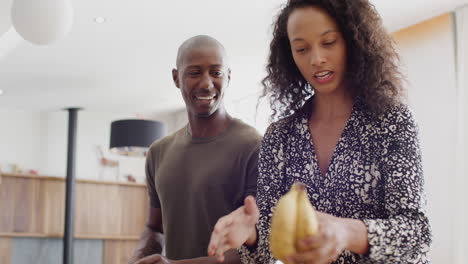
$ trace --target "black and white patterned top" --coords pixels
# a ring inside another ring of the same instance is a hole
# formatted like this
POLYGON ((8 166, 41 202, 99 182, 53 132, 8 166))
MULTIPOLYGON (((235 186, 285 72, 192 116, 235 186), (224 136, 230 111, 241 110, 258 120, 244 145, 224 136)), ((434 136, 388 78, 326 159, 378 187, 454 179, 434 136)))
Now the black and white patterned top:
MULTIPOLYGON (((424 184, 418 135, 418 130, 411 111, 404 105, 394 107, 379 117, 372 116, 361 100, 357 99, 353 106, 352 112, 335 149, 326 174, 321 176, 308 125, 308 111, 303 110, 292 116, 271 124, 265 135, 261 146, 259 164, 259 174, 256 200, 260 210, 260 217, 256 227, 259 233, 257 249, 253 250, 242 247, 239 250, 243 263, 271 263, 275 261, 270 252, 268 240, 272 210, 278 199, 288 191, 293 183, 298 181, 306 184, 310 201, 317 210, 339 217, 361 219, 368 228, 369 253, 365 256, 352 253, 348 251, 343 252, 335 263, 430 263, 427 257, 431 240, 431 232, 425 208, 424 184)), ((308 102, 303 109, 309 109, 308 102)))

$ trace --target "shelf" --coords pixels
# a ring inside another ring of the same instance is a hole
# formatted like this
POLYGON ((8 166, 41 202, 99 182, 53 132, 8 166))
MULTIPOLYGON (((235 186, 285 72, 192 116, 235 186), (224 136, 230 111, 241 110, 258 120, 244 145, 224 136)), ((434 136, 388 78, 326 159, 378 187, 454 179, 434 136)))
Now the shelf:
MULTIPOLYGON (((78 234, 73 237, 76 239, 83 239, 104 240, 123 240, 128 241, 139 240, 139 236, 104 236, 94 235, 82 234, 78 234)), ((53 234, 31 233, 4 233, 0 232, 0 237, 4 237, 13 238, 17 237, 28 238, 61 238, 64 236, 61 234, 53 234)))
MULTIPOLYGON (((140 235, 145 225, 148 211, 148 195, 145 185, 130 183, 109 183, 102 181, 79 180, 76 184, 75 224, 74 233, 76 238, 87 239, 136 240, 140 235)), ((0 236, 41 237, 61 237, 64 231, 65 207, 65 179, 58 177, 41 176, 21 174, 3 174, 0 186, 0 206, 2 217, 0 217, 0 236)))
MULTIPOLYGON (((115 185, 127 186, 142 187, 146 187, 146 184, 127 182, 107 181, 97 180, 87 179, 83 179, 77 178, 75 182, 82 183, 94 184, 115 185)), ((32 179, 40 179, 58 181, 65 181, 65 177, 49 176, 40 175, 26 174, 4 173, 0 173, 0 176, 7 177, 27 178, 32 179)), ((1 180, 0 183, 1 185, 1 180)))

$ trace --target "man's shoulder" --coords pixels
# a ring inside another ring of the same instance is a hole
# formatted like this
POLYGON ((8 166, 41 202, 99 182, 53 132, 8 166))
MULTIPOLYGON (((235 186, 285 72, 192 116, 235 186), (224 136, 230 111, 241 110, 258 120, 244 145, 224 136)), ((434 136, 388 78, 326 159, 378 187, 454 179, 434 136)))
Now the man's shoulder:
POLYGON ((186 127, 183 127, 175 132, 162 138, 155 141, 151 144, 148 151, 152 153, 159 153, 166 150, 167 148, 171 146, 172 143, 184 136, 184 131, 186 131, 186 127))
POLYGON ((257 130, 257 129, 239 119, 235 118, 233 120, 234 123, 234 127, 232 136, 236 138, 236 140, 240 142, 251 143, 258 143, 262 140, 262 136, 260 134, 257 130))

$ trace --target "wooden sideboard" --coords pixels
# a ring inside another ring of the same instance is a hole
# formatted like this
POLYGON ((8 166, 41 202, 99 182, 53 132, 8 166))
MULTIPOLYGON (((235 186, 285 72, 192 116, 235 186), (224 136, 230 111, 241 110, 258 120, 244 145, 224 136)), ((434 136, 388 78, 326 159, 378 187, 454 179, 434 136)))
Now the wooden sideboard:
MULTIPOLYGON (((75 227, 74 238, 79 239, 95 239, 104 241, 104 263, 125 263, 137 241, 146 221, 148 198, 146 188, 144 184, 99 181, 77 179, 76 184, 75 227)), ((11 256, 7 253, 12 251, 12 240, 17 237, 40 238, 59 238, 63 237, 64 224, 65 178, 16 174, 0 174, 0 252, 7 252, 0 255, 0 263, 10 263, 11 256)))

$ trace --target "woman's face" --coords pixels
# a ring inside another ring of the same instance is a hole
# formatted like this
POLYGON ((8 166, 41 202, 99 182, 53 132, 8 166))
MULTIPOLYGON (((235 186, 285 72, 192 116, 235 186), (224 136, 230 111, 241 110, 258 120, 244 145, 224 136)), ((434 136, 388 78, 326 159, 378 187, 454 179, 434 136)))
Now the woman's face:
POLYGON ((303 76, 314 88, 316 93, 330 93, 340 91, 344 92, 345 87, 346 55, 346 45, 342 35, 334 19, 323 9, 318 7, 311 6, 297 9, 290 14, 287 25, 288 36, 294 61, 303 76))

